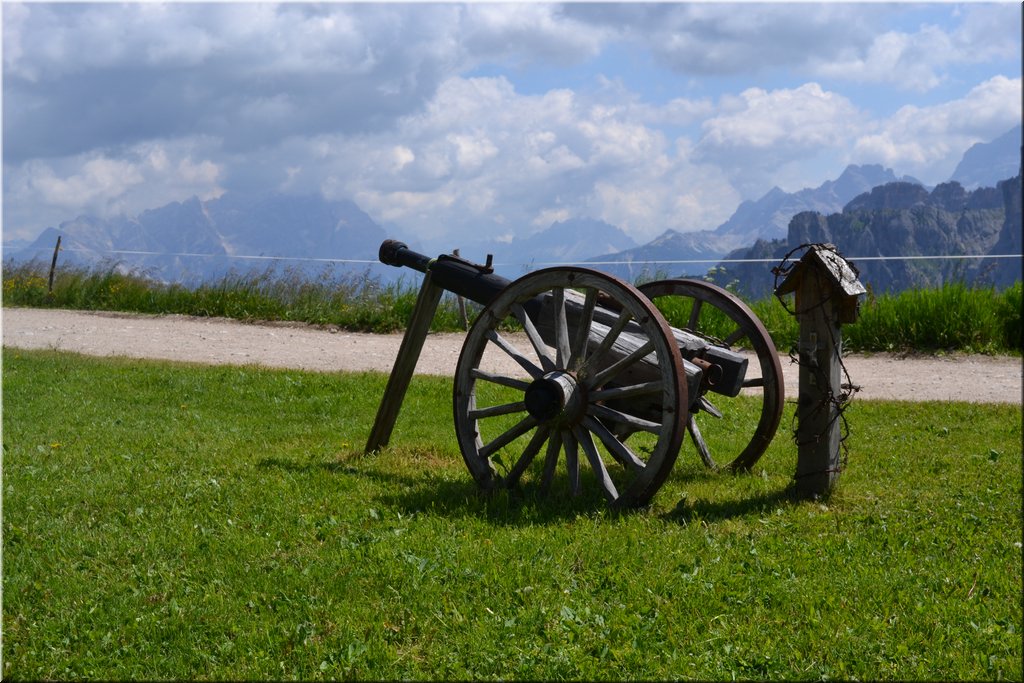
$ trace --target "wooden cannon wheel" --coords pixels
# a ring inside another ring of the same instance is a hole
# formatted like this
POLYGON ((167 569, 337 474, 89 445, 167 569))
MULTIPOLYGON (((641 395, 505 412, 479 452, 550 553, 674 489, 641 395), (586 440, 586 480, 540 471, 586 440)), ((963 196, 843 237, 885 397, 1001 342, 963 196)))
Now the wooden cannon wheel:
MULTIPOLYGON (((688 305, 687 320, 682 325, 676 320, 676 326, 697 334, 707 333, 701 327, 702 315, 713 315, 709 309, 716 309, 725 315, 734 326, 720 341, 720 345, 732 349, 745 338, 756 355, 756 363, 751 363, 743 387, 758 397, 760 403, 758 420, 749 441, 727 467, 736 470, 749 470, 765 452, 779 426, 784 406, 784 386, 780 361, 773 341, 761 322, 745 303, 727 290, 702 280, 686 279, 670 279, 645 283, 639 287, 640 291, 655 302, 664 297, 673 297, 688 305)), ((687 426, 698 452, 708 467, 716 468, 707 440, 698 425, 698 413, 719 417, 728 409, 722 409, 723 403, 736 400, 718 394, 706 395, 699 397, 691 397, 691 407, 695 403, 698 409, 689 414, 687 426)), ((734 432, 738 428, 733 422, 724 428, 734 432)))
POLYGON ((577 496, 585 486, 596 486, 612 506, 644 506, 665 481, 677 457, 687 422, 687 390, 681 357, 667 323, 656 307, 633 286, 601 272, 582 268, 562 267, 537 271, 512 282, 480 313, 465 340, 457 366, 453 402, 457 437, 464 460, 478 485, 485 490, 499 486, 536 485, 543 495, 551 490, 559 460, 564 458, 568 491, 577 496), (494 370, 494 359, 513 360, 522 373, 494 370), (628 446, 615 435, 616 427, 624 424, 636 432, 628 446), (516 348, 509 330, 521 327, 530 345, 516 348), (580 450, 590 470, 580 472, 580 450), (614 399, 617 410, 604 405, 614 399))

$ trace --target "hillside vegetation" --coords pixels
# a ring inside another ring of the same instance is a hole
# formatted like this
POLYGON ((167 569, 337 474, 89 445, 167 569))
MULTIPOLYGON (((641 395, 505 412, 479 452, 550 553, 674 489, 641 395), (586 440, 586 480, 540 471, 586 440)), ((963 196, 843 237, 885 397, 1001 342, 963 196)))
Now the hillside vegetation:
MULTIPOLYGON (((300 271, 268 271, 228 275, 213 283, 192 287, 160 283, 135 274, 126 274, 113 267, 88 269, 71 267, 59 268, 50 292, 44 267, 37 263, 7 264, 3 271, 3 305, 223 317, 245 320, 283 320, 335 326, 354 331, 388 333, 403 330, 415 304, 419 283, 418 279, 383 285, 374 278, 338 274, 328 268, 312 280, 300 271)), ((1022 347, 1022 289, 1020 281, 1002 292, 992 287, 969 287, 961 283, 868 297, 862 306, 860 321, 843 327, 845 349, 852 351, 955 351, 1020 354, 1022 347)), ((752 303, 753 310, 765 325, 780 351, 787 351, 796 341, 798 329, 796 322, 775 298, 766 298, 752 303)), ((434 331, 457 331, 463 328, 455 296, 446 295, 433 322, 434 331)), ((725 337, 729 329, 707 331, 725 337)), ((470 317, 479 307, 469 304, 470 317)))

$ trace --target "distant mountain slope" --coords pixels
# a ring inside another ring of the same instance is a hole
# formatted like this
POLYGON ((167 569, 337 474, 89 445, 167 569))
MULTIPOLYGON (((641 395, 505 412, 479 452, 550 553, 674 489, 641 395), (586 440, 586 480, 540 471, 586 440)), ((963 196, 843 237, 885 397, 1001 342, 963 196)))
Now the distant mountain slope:
MULTIPOLYGON (((619 228, 599 220, 581 217, 557 222, 537 234, 509 240, 481 239, 460 246, 463 257, 481 262, 489 252, 509 278, 545 263, 586 263, 629 280, 659 276, 701 276, 722 257, 768 258, 787 249, 793 217, 805 212, 825 215, 874 207, 879 210, 910 211, 920 203, 949 213, 978 210, 1002 196, 1002 206, 1010 206, 1006 188, 986 179, 999 172, 1004 179, 1020 172, 1020 125, 990 143, 978 144, 966 152, 954 175, 955 183, 946 183, 929 192, 920 182, 877 165, 849 165, 838 178, 790 194, 776 187, 756 201, 743 201, 729 219, 714 229, 683 233, 669 229, 647 244, 638 245, 619 228)), ((417 235, 402 235, 394 225, 388 235, 352 201, 327 201, 322 196, 244 195, 229 193, 206 203, 195 198, 146 211, 137 216, 105 219, 82 216, 47 230, 28 246, 5 244, 4 258, 50 260, 57 235, 63 235, 61 263, 118 262, 164 280, 189 282, 217 276, 231 269, 242 271, 267 268, 275 261, 237 258, 241 256, 364 260, 373 262, 355 269, 392 279, 407 273, 375 264, 380 242, 387 237, 404 238, 413 248, 434 255, 451 247, 421 246, 417 235)), ((1020 253, 1020 223, 1007 220, 999 238, 1004 253, 1020 253)), ((981 268, 997 281, 1019 271, 1019 265, 1003 261, 981 268)), ((326 264, 311 260, 283 262, 315 273, 326 264)), ((517 228, 496 223, 481 226, 481 234, 517 228)), ((732 267, 725 272, 729 277, 746 269, 732 267)), ((758 291, 769 286, 762 271, 758 291)))
MULTIPOLYGON (((838 211, 853 198, 874 187, 899 180, 892 170, 878 165, 849 165, 836 180, 827 181, 816 188, 808 188, 789 194, 776 187, 756 202, 747 201, 742 203, 732 217, 715 230, 717 234, 733 236, 739 242, 748 244, 757 239, 771 239, 785 236, 791 217, 803 211, 816 211, 824 213, 838 211)), ((901 178, 907 182, 921 183, 912 178, 901 178)))
POLYGON ((719 276, 720 284, 730 284, 743 295, 754 298, 771 295, 774 282, 770 269, 791 250, 808 243, 832 243, 859 268, 861 281, 877 293, 917 287, 934 287, 953 280, 961 280, 969 283, 1007 285, 1020 278, 1020 262, 1001 264, 976 260, 946 259, 930 260, 904 259, 856 261, 857 257, 944 256, 1004 253, 999 249, 1012 249, 1020 244, 1020 176, 1000 183, 997 188, 981 188, 968 192, 957 182, 943 183, 930 192, 913 183, 897 182, 878 187, 855 198, 841 212, 826 216, 818 212, 801 212, 791 220, 786 239, 759 242, 729 254, 728 259, 772 259, 770 263, 722 264, 725 274, 719 276))
POLYGON ((998 181, 1015 176, 1020 171, 1022 139, 1022 126, 1019 125, 989 143, 977 143, 967 150, 952 175, 951 180, 958 182, 967 189, 974 189, 980 187, 994 187, 998 181))
POLYGON ((591 261, 607 262, 601 268, 628 280, 659 276, 702 275, 712 264, 702 262, 721 258, 731 251, 758 240, 784 237, 791 217, 803 211, 835 212, 839 210, 854 197, 878 185, 897 180, 894 172, 879 165, 850 165, 837 179, 828 181, 816 188, 807 188, 794 193, 787 193, 776 187, 756 201, 743 201, 729 219, 714 230, 681 233, 674 230, 667 230, 651 242, 635 248, 593 257, 591 261), (652 261, 699 261, 691 264, 647 263, 652 261))
POLYGON ((685 274, 694 275, 704 273, 725 251, 724 246, 731 243, 731 238, 722 236, 712 231, 680 232, 673 230, 667 230, 650 242, 641 246, 587 259, 597 268, 632 282, 641 279, 651 279, 685 274), (675 261, 694 261, 694 263, 679 264, 675 261))
MULTIPOLYGON (((275 262, 268 259, 241 259, 236 257, 285 257, 295 259, 376 259, 378 247, 386 236, 373 220, 350 201, 329 201, 317 195, 295 196, 276 194, 249 197, 227 194, 204 203, 196 197, 142 212, 139 216, 104 219, 83 216, 46 230, 30 246, 12 255, 15 259, 50 258, 58 234, 62 236, 62 262, 83 264, 118 263, 125 268, 141 270, 166 281, 195 281, 215 277, 233 269, 240 272, 264 269, 275 262)), ((294 261, 283 263, 313 272, 322 269, 323 261, 294 261)))
POLYGON ((537 264, 558 263, 581 263, 598 254, 629 249, 636 246, 636 242, 619 228, 602 221, 590 218, 576 218, 552 223, 548 228, 524 238, 514 238, 510 241, 482 240, 467 245, 461 249, 461 254, 471 260, 481 261, 487 253, 492 255, 506 277, 515 277, 525 270, 536 268, 537 264))

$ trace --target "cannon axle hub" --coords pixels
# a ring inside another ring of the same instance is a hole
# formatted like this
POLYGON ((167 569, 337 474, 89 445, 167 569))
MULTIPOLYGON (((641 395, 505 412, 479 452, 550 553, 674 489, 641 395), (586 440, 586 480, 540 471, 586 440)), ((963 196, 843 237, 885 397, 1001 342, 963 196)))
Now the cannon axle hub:
POLYGON ((543 422, 556 421, 562 423, 577 422, 583 415, 585 404, 582 394, 583 389, 572 374, 564 371, 552 371, 532 382, 525 392, 524 401, 528 414, 543 422))

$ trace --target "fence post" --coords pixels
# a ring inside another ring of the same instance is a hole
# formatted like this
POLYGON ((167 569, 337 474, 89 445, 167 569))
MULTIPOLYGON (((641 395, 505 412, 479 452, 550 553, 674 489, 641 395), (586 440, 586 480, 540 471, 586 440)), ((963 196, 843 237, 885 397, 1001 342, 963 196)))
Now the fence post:
POLYGON ((48 285, 48 294, 52 294, 53 286, 53 282, 55 274, 55 269, 56 265, 61 242, 61 236, 58 235, 50 267, 48 285))
POLYGON ((775 290, 778 297, 795 291, 795 314, 799 323, 799 387, 796 440, 798 448, 798 462, 794 477, 798 496, 815 499, 829 494, 838 481, 843 465, 840 455, 842 435, 841 413, 849 397, 850 386, 845 393, 842 380, 845 369, 842 362, 841 324, 856 322, 860 299, 866 291, 858 279, 856 272, 832 245, 814 244, 788 272, 786 278, 775 290))

